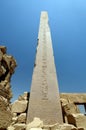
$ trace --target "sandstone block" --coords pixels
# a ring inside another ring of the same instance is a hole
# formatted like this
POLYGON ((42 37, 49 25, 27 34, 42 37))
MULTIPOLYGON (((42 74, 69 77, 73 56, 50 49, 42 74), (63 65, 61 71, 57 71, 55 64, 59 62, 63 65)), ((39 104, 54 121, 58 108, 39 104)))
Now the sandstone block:
POLYGON ((18 123, 26 123, 26 113, 23 113, 19 115, 18 118, 18 123))
POLYGON ((12 116, 10 108, 8 103, 6 99, 5 101, 5 98, 0 96, 0 128, 7 128, 9 126, 12 121, 12 116))
POLYGON ((70 102, 76 103, 80 103, 78 104, 82 103, 86 103, 86 93, 73 93, 75 94, 71 93, 61 93, 60 96, 61 98, 66 99, 70 102))
POLYGON ((32 128, 30 129, 26 128, 26 130, 42 130, 42 128, 32 128))
POLYGON ((64 125, 59 125, 58 128, 58 130, 77 130, 77 128, 70 124, 62 124, 64 125))
POLYGON ((42 129, 43 127, 43 130, 56 130, 58 128, 59 124, 60 123, 56 123, 52 125, 43 125, 42 129))
POLYGON ((70 103, 65 105, 64 104, 63 109, 66 115, 73 114, 71 113, 75 114, 80 112, 79 111, 77 107, 74 103, 70 103))
POLYGON ((86 128, 86 116, 83 115, 85 114, 70 114, 72 115, 68 115, 68 123, 75 125, 77 127, 79 127, 86 128))
POLYGON ((24 113, 26 111, 27 107, 27 105, 28 101, 20 101, 16 100, 12 105, 12 113, 24 113))
POLYGON ((12 126, 10 126, 6 129, 9 130, 13 130, 16 129, 12 126))
POLYGON ((15 129, 13 130, 25 130, 26 126, 26 124, 22 123, 18 123, 14 125, 14 127, 15 129))
POLYGON ((60 100, 63 107, 65 105, 68 104, 68 100, 66 99, 60 98, 60 100))
POLYGON ((18 99, 20 101, 24 100, 28 100, 29 96, 29 93, 28 92, 24 92, 24 94, 20 95, 18 99))
POLYGON ((12 122, 16 123, 18 121, 18 117, 13 117, 12 120, 12 122))
POLYGON ((43 121, 42 121, 38 118, 34 118, 34 119, 31 123, 27 124, 26 129, 27 130, 31 129, 32 128, 42 128, 43 126, 43 121))
POLYGON ((17 113, 14 113, 12 114, 14 118, 15 117, 17 116, 17 113))

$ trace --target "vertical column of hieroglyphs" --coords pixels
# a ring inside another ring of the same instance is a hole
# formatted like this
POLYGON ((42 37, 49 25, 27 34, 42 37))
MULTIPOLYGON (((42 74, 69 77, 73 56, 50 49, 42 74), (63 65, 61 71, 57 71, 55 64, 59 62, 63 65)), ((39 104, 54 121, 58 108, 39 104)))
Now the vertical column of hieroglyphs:
POLYGON ((35 118, 33 117, 37 117, 44 121, 44 124, 52 124, 57 122, 62 123, 62 115, 60 101, 59 97, 59 93, 57 79, 55 66, 53 53, 52 44, 51 36, 49 27, 48 22, 48 17, 47 12, 42 12, 41 14, 40 23, 38 39, 38 43, 36 57, 35 65, 33 73, 31 89, 30 96, 28 111, 27 118, 27 123, 32 121, 35 118))

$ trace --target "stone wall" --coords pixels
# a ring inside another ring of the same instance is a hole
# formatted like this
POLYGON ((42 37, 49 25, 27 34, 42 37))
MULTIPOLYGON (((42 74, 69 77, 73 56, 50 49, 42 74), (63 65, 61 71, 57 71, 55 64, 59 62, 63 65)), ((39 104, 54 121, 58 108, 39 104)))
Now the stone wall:
POLYGON ((82 127, 86 128, 86 122, 85 124, 86 120, 86 114, 84 113, 85 112, 81 113, 78 107, 78 105, 83 105, 86 112, 86 93, 73 93, 75 94, 71 93, 61 93, 60 96, 60 98, 62 106, 63 119, 65 123, 71 124, 77 127, 82 127))
POLYGON ((13 116, 11 125, 8 130, 11 130, 13 127, 13 130, 17 130, 15 129, 22 130, 46 130, 44 129, 48 130, 52 130, 50 129, 55 130, 86 130, 86 116, 84 114, 80 113, 79 109, 78 108, 75 103, 79 100, 80 102, 81 103, 86 102, 85 100, 86 94, 66 94, 68 93, 62 94, 61 92, 60 97, 60 98, 62 106, 62 110, 64 122, 63 124, 59 124, 58 122, 55 124, 49 125, 45 125, 42 123, 44 122, 39 119, 40 118, 35 117, 33 121, 31 123, 27 124, 26 123, 27 110, 28 108, 27 109, 29 102, 29 95, 31 95, 27 92, 23 92, 25 93, 20 96, 19 96, 18 100, 14 101, 14 103, 12 103, 12 110, 13 116), (80 101, 79 98, 79 96, 80 97, 80 101), (74 99, 73 97, 74 95, 74 99))
POLYGON ((3 128, 5 129, 6 128, 9 126, 12 120, 12 116, 10 104, 10 100, 12 96, 11 86, 10 83, 11 77, 14 72, 14 70, 16 66, 16 62, 12 56, 6 54, 6 47, 2 46, 0 46, 0 129, 3 128))
POLYGON ((27 92, 24 92, 24 94, 20 95, 18 99, 11 104, 10 105, 10 100, 12 96, 11 86, 10 83, 11 77, 14 72, 14 70, 16 66, 16 62, 13 57, 6 54, 6 47, 2 46, 0 46, 0 130, 86 130, 86 118, 85 114, 81 113, 78 107, 79 104, 84 105, 85 111, 86 109, 86 94, 80 93, 81 94, 74 93, 76 94, 68 93, 61 93, 60 96, 61 105, 62 109, 63 119, 63 124, 59 124, 58 121, 56 124, 48 125, 44 125, 43 122, 39 118, 35 117, 34 118, 32 122, 28 124, 26 124, 27 112, 29 101, 29 95, 31 95, 27 92))

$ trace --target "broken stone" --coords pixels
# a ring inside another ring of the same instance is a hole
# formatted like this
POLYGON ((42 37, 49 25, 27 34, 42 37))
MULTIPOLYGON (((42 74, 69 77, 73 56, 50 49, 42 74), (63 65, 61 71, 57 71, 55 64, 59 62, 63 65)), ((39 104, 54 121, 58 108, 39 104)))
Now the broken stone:
POLYGON ((26 123, 26 113, 23 113, 19 115, 18 118, 18 123, 26 123))
POLYGON ((13 57, 6 54, 6 47, 2 46, 0 46, 0 95, 6 98, 6 100, 7 98, 10 103, 10 100, 12 97, 11 87, 10 82, 11 77, 14 72, 14 70, 16 66, 16 62, 14 58, 13 57))
POLYGON ((16 129, 12 126, 10 126, 6 129, 9 130, 14 130, 16 129))
POLYGON ((26 126, 26 124, 22 123, 18 123, 13 126, 15 129, 13 130, 25 130, 26 126))
POLYGON ((60 101, 62 105, 63 106, 64 106, 68 104, 68 100, 61 98, 60 97, 60 101))
POLYGON ((80 113, 76 105, 72 103, 68 103, 70 104, 67 104, 63 106, 63 110, 66 115, 72 114, 73 112, 73 114, 76 113, 74 114, 79 113, 80 113))
POLYGON ((48 125, 43 125, 42 129, 43 127, 43 130, 56 130, 58 128, 59 124, 60 123, 54 123, 56 124, 48 125))
POLYGON ((42 128, 32 128, 30 129, 26 128, 26 130, 42 130, 42 128))
POLYGON ((9 126, 12 121, 12 116, 11 111, 8 100, 7 101, 4 97, 0 96, 0 128, 7 128, 9 126))
POLYGON ((79 104, 86 103, 86 93, 73 93, 75 94, 71 93, 61 93, 60 96, 60 98, 66 99, 70 104, 71 102, 74 103, 79 104))
POLYGON ((70 124, 63 124, 58 126, 58 130, 76 130, 78 129, 74 126, 70 124))
POLYGON ((14 118, 15 117, 17 116, 17 113, 14 113, 12 114, 14 118))
POLYGON ((31 129, 32 128, 42 128, 43 126, 43 121, 42 121, 38 118, 34 118, 34 119, 31 123, 27 124, 26 129, 27 130, 31 129))
POLYGON ((16 100, 12 105, 12 113, 24 113, 26 111, 27 107, 27 105, 28 101, 20 101, 16 100))
POLYGON ((68 122, 69 124, 73 124, 74 126, 79 127, 86 128, 86 116, 83 115, 85 114, 72 114, 68 115, 67 119, 68 117, 68 122))
POLYGON ((29 93, 28 92, 24 92, 24 94, 19 96, 18 99, 20 101, 24 100, 28 100, 29 98, 29 93))
POLYGON ((12 120, 12 122, 17 123, 18 119, 18 117, 13 117, 12 120))
POLYGON ((3 54, 5 54, 7 49, 6 48, 5 46, 0 46, 0 49, 3 54))

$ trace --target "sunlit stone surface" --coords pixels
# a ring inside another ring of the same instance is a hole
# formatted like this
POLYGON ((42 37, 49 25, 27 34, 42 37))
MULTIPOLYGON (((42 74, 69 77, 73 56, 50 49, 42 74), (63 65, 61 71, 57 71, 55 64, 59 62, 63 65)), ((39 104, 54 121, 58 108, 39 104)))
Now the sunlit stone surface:
POLYGON ((59 93, 57 79, 55 66, 53 52, 51 37, 50 30, 48 23, 48 16, 47 12, 42 12, 41 14, 40 23, 38 39, 38 44, 37 49, 36 60, 35 62, 33 75, 32 80, 31 91, 29 104, 28 111, 27 119, 27 123, 31 122, 34 118, 35 117, 40 118, 44 123, 45 124, 53 124, 59 122, 57 123, 62 123, 62 113, 60 103, 59 93))

